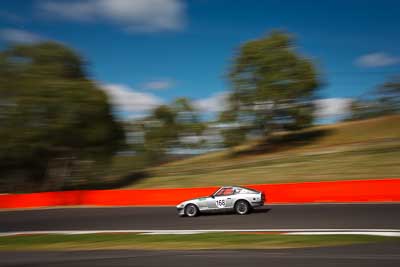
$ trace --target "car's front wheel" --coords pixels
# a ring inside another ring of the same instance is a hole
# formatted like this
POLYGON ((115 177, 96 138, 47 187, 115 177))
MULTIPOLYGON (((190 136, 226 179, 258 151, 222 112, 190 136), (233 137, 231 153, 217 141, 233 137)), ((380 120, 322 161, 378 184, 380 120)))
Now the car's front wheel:
POLYGON ((251 208, 248 202, 244 200, 238 200, 235 205, 235 209, 236 213, 240 215, 244 215, 249 213, 251 208))
POLYGON ((196 205, 192 204, 188 204, 185 208, 185 215, 189 217, 194 217, 198 215, 198 210, 196 205))

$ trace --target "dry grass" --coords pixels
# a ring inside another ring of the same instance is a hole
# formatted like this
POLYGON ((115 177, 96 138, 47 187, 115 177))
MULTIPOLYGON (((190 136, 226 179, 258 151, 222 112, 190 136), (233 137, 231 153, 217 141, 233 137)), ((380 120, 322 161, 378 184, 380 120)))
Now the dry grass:
POLYGON ((285 134, 276 135, 270 139, 246 144, 236 148, 169 163, 149 170, 150 176, 128 187, 131 188, 148 188, 185 187, 234 184, 278 183, 283 182, 337 180, 383 178, 400 178, 400 116, 390 116, 381 118, 316 127, 308 130, 289 135, 285 134))

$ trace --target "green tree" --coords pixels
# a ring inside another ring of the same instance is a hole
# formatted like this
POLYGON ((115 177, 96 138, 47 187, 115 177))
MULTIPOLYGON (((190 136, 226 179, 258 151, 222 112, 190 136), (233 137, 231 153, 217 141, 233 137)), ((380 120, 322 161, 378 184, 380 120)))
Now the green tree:
POLYGON ((368 98, 364 99, 360 98, 353 101, 351 107, 349 117, 345 120, 358 120, 400 113, 400 75, 391 79, 379 86, 374 90, 368 92, 368 98))
MULTIPOLYGON (((76 170, 72 167, 82 160, 99 161, 105 161, 124 144, 124 133, 122 127, 113 116, 106 95, 95 83, 88 79, 85 70, 85 65, 79 55, 61 44, 50 42, 32 45, 20 45, 9 48, 0 54, 0 178, 10 177, 40 186, 44 190, 56 190, 73 178, 76 170)), ((17 181, 6 181, 12 183, 17 181)))
POLYGON ((219 115, 218 119, 218 123, 223 124, 221 128, 220 133, 223 139, 223 145, 226 147, 232 147, 242 144, 246 139, 246 132, 248 131, 249 127, 242 122, 239 124, 236 120, 237 109, 222 111, 219 115))
POLYGON ((286 33, 274 31, 268 36, 244 43, 235 57, 229 75, 233 89, 231 94, 229 112, 230 119, 225 121, 235 121, 243 125, 242 129, 255 130, 267 134, 281 130, 295 130, 310 126, 313 121, 314 106, 313 101, 320 84, 316 70, 311 60, 299 55, 295 50, 293 38, 286 33))
POLYGON ((396 76, 377 88, 374 93, 377 95, 378 100, 380 104, 381 112, 383 114, 390 114, 399 113, 400 111, 400 76, 396 76))
POLYGON ((156 163, 165 160, 165 155, 173 146, 177 144, 178 140, 179 132, 179 127, 176 120, 176 113, 169 106, 165 105, 161 105, 153 110, 151 115, 145 119, 144 124, 144 150, 147 156, 150 165, 151 164, 156 163))
POLYGON ((179 131, 179 142, 178 146, 191 148, 198 147, 202 143, 196 142, 188 142, 186 138, 193 138, 200 137, 206 128, 206 125, 201 121, 200 116, 198 112, 194 107, 190 100, 186 98, 180 98, 176 99, 171 105, 172 110, 176 113, 176 121, 178 125, 179 131))
POLYGON ((167 154, 173 150, 185 148, 194 148, 196 145, 194 141, 193 143, 186 141, 192 137, 198 137, 201 135, 205 128, 204 124, 200 121, 199 115, 193 106, 190 100, 183 98, 178 98, 169 105, 162 105, 154 109, 149 116, 140 122, 144 133, 144 148, 143 150, 147 156, 148 164, 153 164, 167 159, 167 154))
POLYGON ((345 120, 359 120, 366 119, 379 116, 380 114, 379 110, 380 110, 378 102, 374 99, 370 100, 360 99, 357 99, 353 100, 350 106, 350 110, 349 115, 345 120))

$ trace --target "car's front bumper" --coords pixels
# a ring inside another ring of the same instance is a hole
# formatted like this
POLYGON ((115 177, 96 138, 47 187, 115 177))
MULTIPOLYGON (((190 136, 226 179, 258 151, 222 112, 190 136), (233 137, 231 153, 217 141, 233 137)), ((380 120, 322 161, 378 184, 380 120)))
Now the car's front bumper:
POLYGON ((180 216, 184 216, 184 207, 176 207, 177 209, 177 214, 180 216))

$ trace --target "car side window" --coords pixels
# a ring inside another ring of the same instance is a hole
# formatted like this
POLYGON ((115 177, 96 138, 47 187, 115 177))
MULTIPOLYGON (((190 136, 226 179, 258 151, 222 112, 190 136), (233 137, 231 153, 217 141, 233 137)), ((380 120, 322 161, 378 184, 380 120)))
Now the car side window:
POLYGON ((234 192, 233 188, 225 188, 224 192, 223 193, 224 196, 232 195, 234 192))
POLYGON ((214 194, 214 196, 228 196, 234 194, 234 192, 233 188, 223 188, 221 189, 214 194))
POLYGON ((242 190, 242 189, 237 188, 235 189, 234 190, 234 194, 240 194, 242 190))
POLYGON ((214 194, 214 196, 220 196, 224 195, 225 189, 223 188, 221 189, 214 194))

